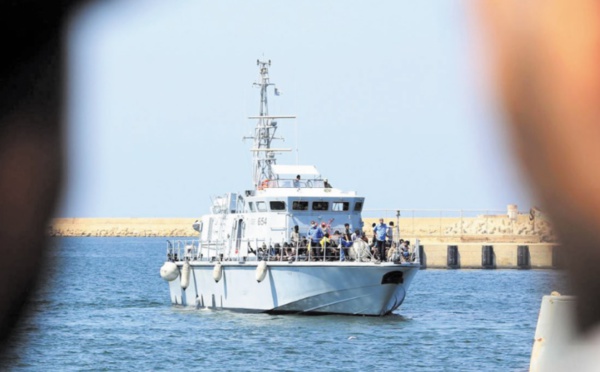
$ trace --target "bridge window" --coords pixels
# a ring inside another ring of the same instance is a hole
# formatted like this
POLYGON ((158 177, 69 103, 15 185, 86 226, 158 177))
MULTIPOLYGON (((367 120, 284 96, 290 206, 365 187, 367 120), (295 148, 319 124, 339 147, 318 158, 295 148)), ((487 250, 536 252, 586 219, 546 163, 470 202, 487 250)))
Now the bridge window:
POLYGON ((329 208, 329 203, 327 202, 313 202, 312 209, 315 211, 327 211, 329 208))
POLYGON ((310 204, 306 201, 293 201, 292 208, 293 210, 304 211, 308 210, 308 204, 310 204))
POLYGON ((256 205, 258 212, 265 212, 267 211, 267 207, 265 202, 263 201, 259 201, 255 203, 257 204, 256 205))
POLYGON ((363 202, 356 202, 355 204, 354 211, 360 212, 361 210, 362 212, 363 202))
POLYGON ((249 202, 249 204, 248 202, 249 208, 251 212, 255 212, 254 204, 253 202, 249 202))
POLYGON ((286 209, 286 205, 285 202, 281 201, 270 201, 270 209, 273 211, 279 211, 284 210, 286 209))
POLYGON ((349 202, 333 202, 332 205, 332 211, 348 211, 349 209, 349 202))

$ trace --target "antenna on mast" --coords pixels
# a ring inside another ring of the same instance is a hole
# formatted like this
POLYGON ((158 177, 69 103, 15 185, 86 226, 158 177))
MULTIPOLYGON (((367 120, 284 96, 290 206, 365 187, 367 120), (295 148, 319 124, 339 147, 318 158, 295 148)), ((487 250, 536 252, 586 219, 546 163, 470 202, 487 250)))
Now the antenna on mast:
MULTIPOLYGON (((253 153, 253 179, 254 187, 257 188, 264 180, 270 180, 275 179, 271 166, 276 164, 275 154, 279 152, 290 151, 292 149, 272 148, 271 144, 274 139, 285 139, 276 137, 277 123, 276 119, 284 119, 295 118, 295 116, 275 116, 269 115, 267 92, 269 86, 276 86, 270 81, 268 68, 271 66, 271 60, 263 60, 257 59, 257 65, 259 68, 260 80, 252 85, 260 88, 260 100, 259 115, 250 117, 250 119, 258 119, 253 137, 244 137, 244 139, 252 139, 255 141, 251 150, 253 153)), ((274 91, 275 95, 279 95, 279 91, 275 87, 274 91)))

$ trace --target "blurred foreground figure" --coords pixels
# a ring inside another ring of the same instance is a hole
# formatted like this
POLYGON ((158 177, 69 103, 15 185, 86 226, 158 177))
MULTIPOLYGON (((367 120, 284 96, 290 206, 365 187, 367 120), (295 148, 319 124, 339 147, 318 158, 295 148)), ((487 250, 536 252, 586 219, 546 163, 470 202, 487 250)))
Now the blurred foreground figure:
POLYGON ((578 364, 570 364, 574 371, 577 367, 600 369, 600 3, 596 0, 580 0, 576 2, 557 0, 536 1, 510 0, 488 1, 476 4, 481 16, 480 20, 487 34, 487 53, 491 53, 495 85, 507 115, 512 136, 522 163, 524 172, 529 178, 533 191, 550 217, 565 252, 566 264, 571 285, 578 299, 576 320, 582 342, 579 346, 578 364))
POLYGON ((0 353, 5 350, 11 333, 24 311, 28 298, 35 288, 44 261, 46 245, 45 230, 57 202, 62 179, 62 138, 64 69, 63 46, 62 40, 68 12, 77 1, 31 1, 0 1, 0 34, 2 49, 0 61, 0 275, 0 353))

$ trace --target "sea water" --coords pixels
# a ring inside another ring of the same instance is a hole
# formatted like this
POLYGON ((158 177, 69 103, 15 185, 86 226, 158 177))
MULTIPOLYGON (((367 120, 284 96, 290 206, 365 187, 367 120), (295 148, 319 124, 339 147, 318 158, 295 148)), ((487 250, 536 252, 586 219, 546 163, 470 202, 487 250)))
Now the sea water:
POLYGON ((46 283, 33 300, 32 315, 23 322, 19 336, 13 340, 12 347, 0 362, 0 369, 17 371, 154 370, 281 370, 285 371, 314 370, 380 371, 387 370, 443 371, 520 371, 528 368, 541 297, 555 290, 566 292, 565 274, 550 270, 421 270, 413 281, 403 305, 390 316, 382 317, 278 315, 256 314, 186 308, 170 305, 168 285, 158 275, 166 253, 166 238, 57 238, 52 240, 46 283))

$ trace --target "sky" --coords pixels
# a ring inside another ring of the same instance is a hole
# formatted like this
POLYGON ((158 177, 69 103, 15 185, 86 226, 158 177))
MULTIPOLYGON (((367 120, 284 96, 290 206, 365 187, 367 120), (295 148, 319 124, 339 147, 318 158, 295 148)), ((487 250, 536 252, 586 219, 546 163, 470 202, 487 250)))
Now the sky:
POLYGON ((348 0, 298 1, 252 0, 164 2, 135 0, 92 3, 74 15, 68 30, 69 84, 67 119, 67 185, 58 217, 198 217, 209 212, 211 197, 252 188, 251 142, 241 138, 251 135, 255 122, 246 118, 259 112, 259 90, 251 85, 259 79, 256 59, 271 59, 270 78, 283 94, 269 97, 270 114, 297 115, 296 121, 279 121, 279 134, 287 139, 273 146, 295 148, 294 152, 280 156, 277 163, 314 165, 334 186, 366 197, 365 209, 474 210, 506 211, 507 204, 516 204, 525 212, 533 204, 506 135, 502 116, 482 76, 481 39, 466 1, 434 1, 430 2, 386 0, 375 2, 348 0))

